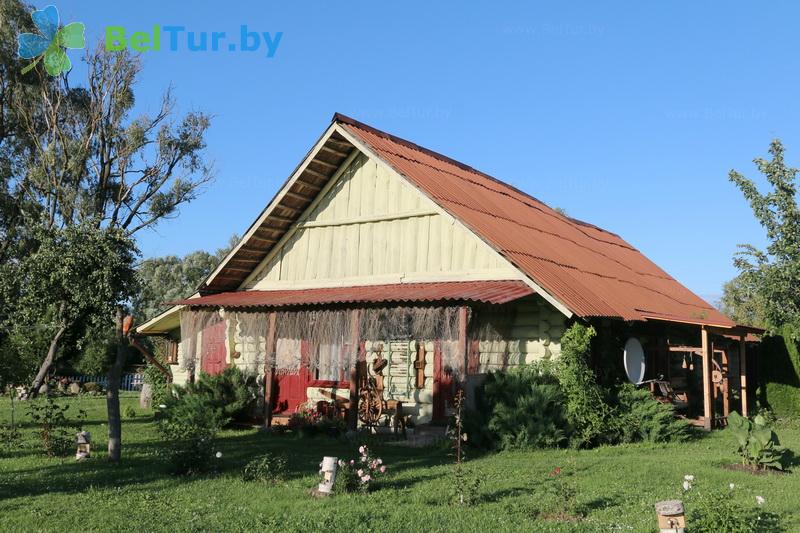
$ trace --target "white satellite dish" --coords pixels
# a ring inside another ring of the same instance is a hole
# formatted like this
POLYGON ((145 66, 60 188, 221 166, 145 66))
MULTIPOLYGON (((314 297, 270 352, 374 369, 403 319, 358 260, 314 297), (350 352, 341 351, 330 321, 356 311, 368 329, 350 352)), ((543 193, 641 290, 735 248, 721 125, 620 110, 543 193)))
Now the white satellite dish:
POLYGON ((639 384, 644 380, 645 372, 645 355, 641 342, 636 338, 632 337, 627 340, 624 349, 624 366, 628 379, 635 384, 639 384))

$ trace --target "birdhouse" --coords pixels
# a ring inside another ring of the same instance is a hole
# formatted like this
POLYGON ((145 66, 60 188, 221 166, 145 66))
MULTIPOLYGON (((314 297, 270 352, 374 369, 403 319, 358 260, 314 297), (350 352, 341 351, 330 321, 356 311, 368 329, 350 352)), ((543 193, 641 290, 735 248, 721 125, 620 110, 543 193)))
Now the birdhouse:
POLYGON ((82 460, 90 457, 91 441, 91 436, 89 432, 85 431, 82 431, 76 434, 77 444, 76 460, 82 460))
POLYGON ((655 505, 658 521, 658 526, 661 533, 684 533, 685 529, 685 521, 684 508, 682 502, 677 500, 657 502, 655 505))
POLYGON ((322 460, 320 473, 323 477, 323 478, 318 487, 318 492, 322 495, 328 495, 332 492, 335 480, 337 468, 337 457, 330 457, 326 456, 322 460))

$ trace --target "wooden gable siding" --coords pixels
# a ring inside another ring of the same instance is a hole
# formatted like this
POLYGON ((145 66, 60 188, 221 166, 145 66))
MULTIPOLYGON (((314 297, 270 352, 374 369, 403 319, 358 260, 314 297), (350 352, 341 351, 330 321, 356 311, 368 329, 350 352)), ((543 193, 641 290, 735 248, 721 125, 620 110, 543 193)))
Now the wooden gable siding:
POLYGON ((453 279, 519 279, 521 273, 482 241, 458 224, 402 178, 360 153, 329 186, 244 284, 244 288, 255 289, 376 283, 388 283, 453 279))

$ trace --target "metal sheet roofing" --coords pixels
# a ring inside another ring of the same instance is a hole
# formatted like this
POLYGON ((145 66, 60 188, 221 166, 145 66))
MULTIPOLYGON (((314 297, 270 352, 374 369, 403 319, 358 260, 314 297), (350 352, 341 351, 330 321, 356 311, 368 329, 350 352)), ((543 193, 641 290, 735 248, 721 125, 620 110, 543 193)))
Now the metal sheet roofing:
POLYGON ((455 282, 417 283, 347 287, 259 291, 231 291, 169 303, 193 306, 207 306, 233 308, 272 307, 343 303, 420 302, 453 301, 463 301, 502 304, 533 294, 534 290, 521 281, 477 281, 455 282))
POLYGON ((583 317, 613 317, 628 320, 652 319, 733 327, 734 322, 682 285, 619 236, 587 223, 562 215, 538 200, 490 176, 444 156, 341 115, 337 114, 333 119, 378 157, 406 178, 454 217, 463 223, 554 297, 576 314, 583 317))

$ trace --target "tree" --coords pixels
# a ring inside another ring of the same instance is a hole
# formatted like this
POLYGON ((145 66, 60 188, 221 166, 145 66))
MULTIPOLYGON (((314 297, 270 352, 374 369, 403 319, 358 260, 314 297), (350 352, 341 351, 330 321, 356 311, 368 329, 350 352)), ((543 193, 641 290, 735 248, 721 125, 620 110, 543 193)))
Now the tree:
POLYGON ((761 193, 755 183, 735 170, 730 171, 729 178, 742 192, 758 221, 766 230, 768 244, 765 250, 760 250, 751 245, 740 245, 741 250, 735 258, 734 263, 741 273, 727 292, 729 303, 757 320, 758 314, 763 313, 763 321, 770 330, 777 331, 784 325, 792 325, 794 331, 800 331, 800 251, 800 209, 798 209, 796 180, 798 169, 787 166, 784 160, 784 147, 778 139, 772 141, 769 149, 772 159, 755 158, 754 162, 767 181, 771 189, 768 193, 761 193))
MULTIPOLYGON (((209 115, 193 111, 177 119, 171 89, 165 92, 158 112, 154 115, 131 116, 135 100, 134 86, 141 69, 140 60, 126 51, 106 52, 101 46, 86 55, 88 79, 85 87, 71 87, 67 76, 49 79, 40 64, 19 82, 33 85, 37 105, 12 104, 27 145, 18 170, 3 185, 16 213, 15 223, 24 234, 42 226, 48 230, 92 227, 97 230, 118 231, 128 237, 165 219, 176 215, 180 205, 192 201, 214 175, 204 156, 205 135, 210 123, 209 115)), ((119 410, 117 395, 119 383, 114 375, 124 362, 124 350, 119 350, 109 370, 109 414, 119 410)), ((56 326, 39 374, 45 376, 64 335, 56 326)), ((119 424, 109 416, 109 454, 113 461, 119 459, 119 424)), ((63 314, 72 314, 67 301, 63 314)), ((54 315, 62 316, 57 305, 54 315)))
POLYGON ((218 250, 213 254, 205 251, 195 251, 183 257, 171 256, 158 257, 144 260, 136 271, 141 288, 132 301, 134 316, 142 322, 150 319, 166 309, 165 302, 181 299, 191 296, 239 240, 239 236, 233 235, 229 240, 228 245, 218 250))
POLYGON ((34 379, 31 394, 35 396, 56 356, 62 339, 70 332, 77 338, 82 338, 85 332, 109 319, 117 308, 130 298, 136 286, 134 263, 136 257, 133 242, 119 229, 97 229, 90 225, 64 228, 41 228, 35 233, 36 251, 21 260, 0 265, 0 296, 13 295, 15 303, 12 322, 7 317, 7 327, 17 335, 24 335, 32 331, 44 331, 50 339, 44 363, 34 379))

